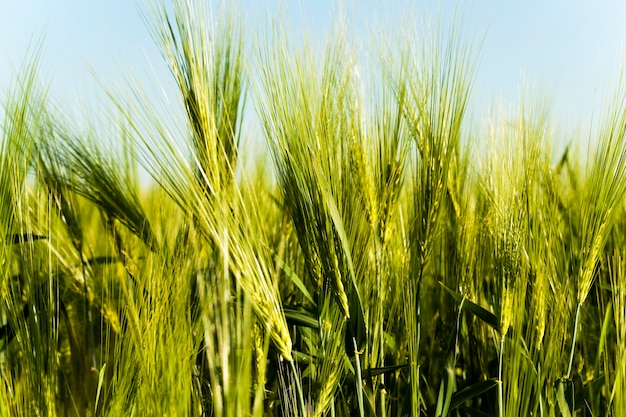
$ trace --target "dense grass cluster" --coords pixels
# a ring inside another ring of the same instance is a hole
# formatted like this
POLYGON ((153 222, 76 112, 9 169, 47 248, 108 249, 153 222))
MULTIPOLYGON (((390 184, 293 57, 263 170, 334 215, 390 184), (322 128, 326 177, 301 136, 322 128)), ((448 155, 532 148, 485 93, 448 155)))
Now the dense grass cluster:
POLYGON ((355 55, 348 38, 338 29, 321 56, 309 46, 297 48, 278 23, 257 47, 244 48, 244 35, 237 17, 224 13, 210 25, 201 3, 179 0, 171 8, 159 5, 146 11, 146 20, 177 85, 184 122, 168 124, 135 84, 123 95, 109 94, 116 111, 105 128, 80 129, 50 103, 37 81, 37 56, 24 67, 4 105, 0 152, 0 415, 205 416, 626 416, 626 91, 620 85, 589 140, 591 150, 581 163, 572 147, 555 154, 551 120, 528 99, 517 114, 481 134, 466 123, 476 51, 459 30, 379 43, 379 56, 366 61, 355 55), (259 158, 256 169, 243 168, 242 119, 257 113, 269 158, 259 158), (138 166, 149 172, 154 185, 140 187, 138 166))

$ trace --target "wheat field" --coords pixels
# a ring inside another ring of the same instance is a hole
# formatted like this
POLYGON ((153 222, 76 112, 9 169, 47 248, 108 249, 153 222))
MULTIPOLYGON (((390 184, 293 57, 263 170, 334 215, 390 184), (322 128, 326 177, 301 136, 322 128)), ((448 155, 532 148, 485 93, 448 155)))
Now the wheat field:
POLYGON ((375 58, 364 61, 358 57, 347 33, 337 24, 323 53, 308 45, 298 48, 278 20, 259 45, 245 45, 244 29, 234 10, 225 10, 209 25, 203 2, 174 0, 171 9, 154 4, 144 10, 147 25, 176 84, 182 122, 173 128, 140 86, 130 84, 125 95, 109 90, 108 129, 82 129, 48 99, 38 65, 40 53, 35 50, 16 76, 12 90, 3 98, 0 155, 0 416, 626 416, 626 89, 621 83, 612 90, 588 139, 573 138, 566 148, 555 147, 555 130, 546 110, 529 94, 506 120, 488 120, 489 129, 474 129, 469 106, 479 47, 460 25, 413 39, 408 32, 374 41, 375 58), (243 132, 246 118, 255 118, 261 127, 254 137, 268 152, 256 155, 243 132))

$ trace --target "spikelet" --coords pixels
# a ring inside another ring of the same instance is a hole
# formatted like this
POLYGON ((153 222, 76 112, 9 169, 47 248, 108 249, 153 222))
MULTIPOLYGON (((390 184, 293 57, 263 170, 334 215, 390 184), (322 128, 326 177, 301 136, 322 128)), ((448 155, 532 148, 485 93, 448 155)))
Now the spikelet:
MULTIPOLYGON (((280 295, 270 273, 271 255, 260 239, 256 240, 249 238, 254 233, 259 234, 259 230, 254 228, 254 222, 259 221, 243 209, 239 212, 241 216, 238 220, 233 216, 215 216, 205 215, 206 227, 205 231, 208 237, 219 243, 229 269, 238 272, 235 276, 239 284, 248 298, 257 317, 264 330, 268 334, 283 358, 288 361, 293 361, 291 336, 282 308, 280 295), (227 219, 225 225, 221 223, 222 219, 227 219)), ((220 212, 231 212, 228 202, 224 202, 220 212)), ((238 192, 236 204, 243 204, 242 197, 238 192)))
MULTIPOLYGON (((578 303, 582 304, 585 300, 591 288, 593 282, 595 265, 599 258, 606 239, 606 236, 608 223, 605 219, 601 224, 589 250, 586 258, 582 264, 579 272, 578 293, 578 303)), ((606 213, 605 218, 609 218, 611 211, 610 207, 606 213)))
POLYGON ((313 417, 318 417, 326 415, 326 413, 332 401, 341 377, 343 373, 343 367, 340 360, 333 368, 328 378, 324 379, 323 384, 318 396, 313 417))
POLYGON ((516 310, 516 302, 520 292, 519 284, 517 280, 521 267, 520 253, 522 250, 520 247, 520 237, 517 222, 512 219, 502 221, 506 231, 499 237, 501 247, 501 251, 498 255, 501 266, 502 298, 501 315, 500 319, 501 323, 501 333, 504 338, 515 319, 514 313, 516 310))
POLYGON ((341 277, 337 256, 333 256, 334 264, 334 272, 333 276, 331 280, 331 285, 333 286, 333 290, 339 302, 339 306, 345 318, 348 319, 350 318, 349 305, 348 299, 341 277))
POLYGON ((362 144, 355 138, 351 141, 352 165, 352 173, 355 181, 360 192, 359 195, 363 204, 368 222, 374 228, 376 228, 379 220, 379 216, 374 187, 372 183, 372 178, 371 168, 366 158, 362 144))
POLYGON ((334 399, 338 387, 345 372, 346 363, 343 359, 343 340, 335 335, 344 331, 345 322, 339 311, 328 311, 321 330, 323 334, 322 338, 323 340, 321 349, 321 365, 319 369, 319 376, 321 384, 318 394, 313 415, 317 417, 326 415, 329 407, 334 399))
POLYGON ((535 281, 535 290, 533 294, 535 298, 535 309, 536 331, 536 337, 535 346, 537 350, 540 350, 545 332, 546 326, 546 315, 547 311, 546 298, 548 292, 547 283, 547 278, 544 273, 539 273, 535 281))
POLYGON ((246 277, 242 276, 241 283, 244 290, 250 298, 254 311, 259 319, 260 323, 264 323, 264 329, 270 336, 276 347, 283 358, 288 361, 293 361, 292 350, 292 343, 291 338, 285 317, 280 305, 279 297, 274 288, 270 286, 267 279, 259 276, 253 277, 250 276, 246 277))
POLYGON ((263 335, 258 323, 259 322, 255 322, 253 328, 252 340, 253 344, 255 363, 257 374, 255 382, 255 391, 258 386, 263 386, 266 384, 265 371, 265 360, 266 356, 263 347, 263 335))
POLYGON ((511 325, 513 314, 514 308, 513 304, 514 300, 514 295, 511 287, 507 285, 503 289, 502 298, 502 302, 500 322, 501 334, 503 338, 506 335, 511 325))
POLYGON ((381 173, 382 177, 382 184, 384 188, 382 191, 382 197, 379 202, 378 235, 380 242, 384 244, 389 240, 391 233, 390 221, 394 212, 398 199, 402 174, 402 164, 394 161, 393 165, 388 163, 385 172, 381 173))

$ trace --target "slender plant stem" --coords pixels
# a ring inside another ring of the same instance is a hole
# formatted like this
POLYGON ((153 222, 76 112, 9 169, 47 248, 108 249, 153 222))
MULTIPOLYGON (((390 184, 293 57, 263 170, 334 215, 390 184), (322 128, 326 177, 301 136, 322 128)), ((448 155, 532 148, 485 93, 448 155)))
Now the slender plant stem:
MULTIPOLYGON (((381 398, 380 407, 381 417, 386 417, 386 393, 385 389, 381 389, 381 398)), ((381 338, 380 345, 380 356, 384 358, 384 342, 383 338, 381 338)), ((381 376, 380 380, 383 387, 385 386, 385 379, 384 372, 381 376)), ((383 331, 382 328, 382 323, 381 326, 381 332, 383 331)), ((384 363, 383 361, 383 365, 384 367, 384 363)))
MULTIPOLYGON (((384 243, 380 243, 376 238, 374 241, 376 257, 376 265, 378 279, 379 281, 379 290, 385 287, 380 284, 383 279, 383 251, 384 243)), ((381 317, 379 320, 379 331, 381 335, 379 342, 379 357, 384 358, 385 357, 384 334, 384 321, 381 317)), ((386 394, 385 389, 381 390, 380 413, 380 417, 386 417, 386 394)), ((378 298, 378 303, 379 315, 384 309, 384 298, 381 293, 378 298)), ((383 373, 380 377, 380 382, 384 388, 385 385, 385 374, 383 373)), ((384 359, 383 360, 382 366, 384 366, 384 359)))
POLYGON ((294 377, 294 381, 295 381, 298 398, 300 404, 300 408, 302 411, 302 415, 305 416, 307 415, 307 412, 304 401, 302 387, 300 382, 299 375, 296 369, 295 365, 295 361, 289 361, 294 377))
MULTIPOLYGON (((540 395, 539 398, 539 416, 543 417, 544 416, 543 399, 543 395, 540 395)), ((541 380, 541 371, 542 373, 541 362, 540 364, 539 362, 537 371, 538 379, 541 380)))
POLYGON ((571 349, 569 362, 567 374, 566 375, 568 379, 571 375, 573 364, 574 354, 577 337, 578 324, 580 311, 581 307, 580 301, 577 305, 576 313, 575 317, 574 330, 572 342, 572 349, 571 349))
POLYGON ((357 376, 356 383, 356 389, 360 415, 361 417, 365 417, 364 410, 363 398, 362 387, 362 375, 358 347, 357 342, 355 337, 352 338, 354 347, 356 366, 356 372, 357 376))
POLYGON ((504 417, 504 412, 503 385, 503 355, 505 340, 505 335, 501 336, 500 350, 500 354, 498 374, 499 385, 498 386, 498 401, 499 417, 504 417))
POLYGON ((82 272, 84 288, 83 287, 84 295, 86 316, 85 331, 87 337, 89 353, 91 358, 91 369, 96 371, 95 343, 94 330, 89 297, 89 291, 86 272, 85 264, 85 260, 83 257, 82 248, 79 248, 80 252, 82 272))

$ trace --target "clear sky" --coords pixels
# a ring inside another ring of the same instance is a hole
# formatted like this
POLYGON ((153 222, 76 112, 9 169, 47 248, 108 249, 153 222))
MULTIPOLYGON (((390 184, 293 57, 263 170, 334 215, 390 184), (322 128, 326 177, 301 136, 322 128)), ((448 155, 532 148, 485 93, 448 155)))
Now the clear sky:
MULTIPOLYGON (((492 105, 507 107, 519 103, 522 80, 529 80, 549 100, 553 115, 570 124, 587 125, 595 96, 606 93, 617 78, 621 64, 626 58, 626 0, 535 0, 513 1, 466 1, 465 27, 485 37, 480 53, 474 87, 474 106, 480 111, 492 105)), ((74 105, 97 88, 91 69, 106 83, 122 79, 132 73, 141 78, 154 69, 158 76, 167 77, 167 72, 142 20, 135 0, 0 0, 0 91, 4 90, 14 76, 31 43, 43 38, 43 55, 40 74, 50 83, 53 96, 74 105)), ((404 15, 408 1, 343 0, 288 0, 288 6, 295 30, 299 32, 307 28, 314 38, 323 36, 339 6, 348 12, 352 30, 366 34, 366 27, 375 32, 395 27, 404 15)), ((253 37, 258 27, 267 17, 277 13, 279 1, 259 0, 238 0, 238 7, 244 14, 249 35, 253 37)), ((420 1, 410 7, 417 14, 422 13, 436 18, 439 5, 448 9, 459 1, 420 1)))

